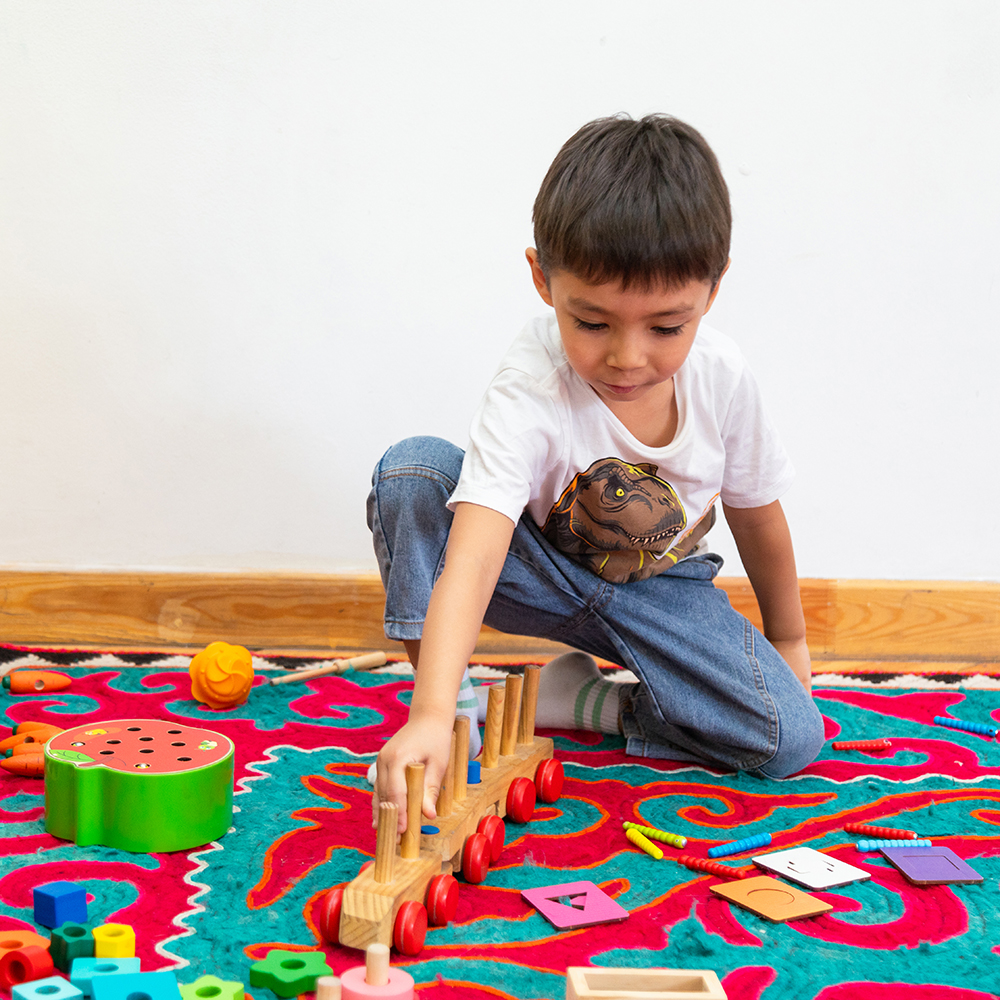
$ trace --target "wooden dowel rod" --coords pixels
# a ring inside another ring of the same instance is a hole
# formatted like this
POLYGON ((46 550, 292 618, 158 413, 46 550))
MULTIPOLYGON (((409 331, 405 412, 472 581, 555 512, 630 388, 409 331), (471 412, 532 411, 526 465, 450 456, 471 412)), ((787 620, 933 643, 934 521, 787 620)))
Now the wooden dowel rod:
POLYGON ((393 802, 379 802, 376 850, 374 870, 374 878, 377 883, 384 884, 392 881, 394 866, 398 817, 397 805, 393 802))
POLYGON ((335 976, 323 976, 316 979, 315 1000, 341 1000, 342 995, 340 978, 335 976))
POLYGON ((518 744, 532 744, 534 739, 535 720, 540 672, 540 667, 526 667, 524 675, 524 682, 521 701, 521 709, 518 730, 518 744))
POLYGON ((365 983, 370 986, 378 987, 387 985, 389 981, 390 949, 386 944, 372 943, 366 950, 366 968, 365 983))
POLYGON ((520 708, 521 693, 523 680, 520 675, 508 674, 506 681, 506 690, 500 751, 501 757, 513 754, 516 746, 520 708))
POLYGON ((408 860, 419 857, 421 816, 424 785, 424 765, 420 763, 411 763, 406 766, 405 771, 407 790, 407 827, 402 835, 401 846, 401 857, 408 860))
POLYGON ((455 760, 453 794, 454 801, 461 802, 465 800, 467 796, 470 720, 468 716, 460 715, 456 717, 454 728, 455 740, 455 760))
POLYGON ((325 666, 309 670, 291 672, 271 679, 270 684, 275 685, 302 681, 333 674, 345 673, 348 669, 365 670, 385 665, 387 661, 386 654, 382 652, 374 652, 347 659, 339 659, 325 666))
POLYGON ((504 705, 506 692, 504 687, 498 684, 494 684, 489 688, 488 697, 487 716, 485 726, 484 744, 481 766, 486 769, 496 768, 498 763, 504 705))
POLYGON ((453 794, 456 748, 456 741, 454 730, 451 735, 451 745, 448 766, 439 793, 436 806, 438 817, 445 818, 451 816, 453 804, 453 794))

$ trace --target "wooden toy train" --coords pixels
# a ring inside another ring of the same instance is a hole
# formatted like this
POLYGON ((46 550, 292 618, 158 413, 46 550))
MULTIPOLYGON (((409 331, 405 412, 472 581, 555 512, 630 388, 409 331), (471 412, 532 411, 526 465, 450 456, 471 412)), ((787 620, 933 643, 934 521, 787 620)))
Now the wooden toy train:
POLYGON ((553 740, 533 734, 540 668, 527 668, 524 677, 509 674, 505 686, 490 687, 479 782, 468 781, 468 718, 458 716, 453 734, 451 758, 437 802, 435 827, 421 826, 424 768, 422 764, 407 766, 407 827, 397 847, 397 809, 394 803, 380 803, 374 864, 369 862, 349 885, 332 888, 321 898, 318 910, 318 930, 327 942, 362 949, 374 943, 386 944, 411 957, 421 952, 428 924, 441 927, 455 917, 459 886, 452 873, 460 871, 468 883, 481 883, 502 852, 505 833, 504 816, 520 824, 529 821, 537 798, 549 804, 560 798, 563 782, 563 765, 553 757, 553 740))

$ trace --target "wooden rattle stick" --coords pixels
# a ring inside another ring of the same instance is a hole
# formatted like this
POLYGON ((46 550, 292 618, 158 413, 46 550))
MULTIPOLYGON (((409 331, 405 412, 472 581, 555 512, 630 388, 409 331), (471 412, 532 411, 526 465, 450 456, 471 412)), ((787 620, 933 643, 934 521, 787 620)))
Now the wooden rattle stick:
POLYGON ((378 819, 374 878, 377 883, 384 884, 392 881, 394 867, 398 809, 394 802, 380 802, 378 819))
POLYGON ((524 675, 524 684, 522 694, 517 743, 521 745, 531 745, 534 739, 535 720, 540 672, 540 667, 526 667, 524 675))
POLYGON ((467 797, 467 787, 470 720, 468 716, 460 715, 455 719, 454 730, 456 743, 455 756, 454 781, 453 799, 457 802, 463 802, 467 797))
POLYGON ((385 665, 387 661, 386 654, 382 652, 374 652, 347 659, 338 659, 325 666, 313 669, 301 671, 293 671, 279 677, 271 678, 270 685, 276 685, 301 681, 334 674, 345 673, 348 669, 365 670, 385 665))
POLYGON ((407 791, 407 827, 402 835, 401 848, 401 857, 408 860, 419 857, 421 816, 424 785, 424 765, 419 762, 406 765, 405 772, 407 791))
POLYGON ((507 756, 513 754, 516 746, 520 709, 520 703, 523 680, 520 675, 509 674, 506 679, 506 691, 500 751, 501 756, 507 756))
POLYGON ((451 735, 451 742, 450 753, 447 770, 439 792, 436 807, 438 817, 445 818, 451 816, 453 805, 453 797, 454 777, 456 758, 456 740, 454 730, 451 735))
POLYGON ((482 768, 489 769, 496 768, 498 764, 502 722, 506 692, 505 688, 497 683, 489 687, 483 752, 481 764, 482 768))

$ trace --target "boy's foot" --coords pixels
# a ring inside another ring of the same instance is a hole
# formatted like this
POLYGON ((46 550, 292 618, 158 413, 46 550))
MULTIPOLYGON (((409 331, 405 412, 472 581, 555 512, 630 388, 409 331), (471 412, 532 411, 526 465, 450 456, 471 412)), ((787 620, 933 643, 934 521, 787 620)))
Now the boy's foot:
MULTIPOLYGON (((478 709, 478 703, 475 690, 473 686, 467 668, 459 689, 456 708, 456 715, 466 715, 470 720, 469 743, 469 759, 471 760, 478 756, 482 746, 477 717, 478 709)), ((368 783, 374 786, 376 778, 376 761, 370 765, 367 774, 368 783)))
MULTIPOLYGON (((592 657, 578 650, 557 657, 541 669, 535 722, 538 727, 585 730, 613 734, 620 733, 618 718, 620 693, 632 686, 606 680, 592 657)), ((480 705, 479 720, 485 721, 488 687, 482 686, 475 690, 480 705)))

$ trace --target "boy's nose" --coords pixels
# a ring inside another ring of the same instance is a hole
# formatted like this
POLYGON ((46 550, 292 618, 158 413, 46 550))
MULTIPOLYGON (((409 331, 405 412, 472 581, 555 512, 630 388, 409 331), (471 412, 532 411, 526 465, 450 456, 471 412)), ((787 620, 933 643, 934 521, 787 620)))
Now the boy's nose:
POLYGON ((645 362, 641 346, 629 338, 620 338, 611 345, 606 359, 609 367, 625 371, 641 368, 645 362))

